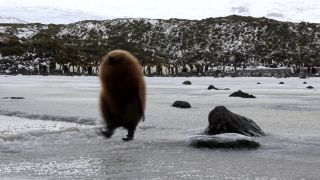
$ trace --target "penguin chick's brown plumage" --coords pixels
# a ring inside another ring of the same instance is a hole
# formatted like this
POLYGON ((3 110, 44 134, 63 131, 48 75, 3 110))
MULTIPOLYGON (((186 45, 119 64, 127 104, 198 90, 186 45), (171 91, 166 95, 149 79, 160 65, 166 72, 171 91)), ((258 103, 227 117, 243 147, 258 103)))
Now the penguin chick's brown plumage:
POLYGON ((115 129, 119 127, 122 127, 128 130, 128 134, 126 138, 123 138, 124 141, 133 140, 135 130, 141 118, 144 118, 144 113, 146 101, 146 89, 144 80, 140 65, 137 59, 133 55, 126 51, 122 50, 115 50, 108 53, 102 60, 99 68, 100 74, 99 74, 101 82, 102 88, 100 96, 100 107, 102 114, 107 126, 107 131, 103 131, 102 134, 108 138, 112 136, 115 129))

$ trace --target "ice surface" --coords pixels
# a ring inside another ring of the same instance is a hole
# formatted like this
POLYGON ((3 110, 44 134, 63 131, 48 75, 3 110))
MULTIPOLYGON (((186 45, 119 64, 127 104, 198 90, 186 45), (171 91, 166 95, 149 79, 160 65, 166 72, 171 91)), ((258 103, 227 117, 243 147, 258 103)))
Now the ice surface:
POLYGON ((135 140, 131 142, 124 142, 120 139, 126 135, 126 131, 119 128, 111 139, 104 139, 99 132, 103 125, 98 108, 98 97, 100 85, 97 77, 29 76, 0 76, 0 179, 185 179, 317 179, 320 175, 318 169, 320 165, 320 125, 319 121, 320 113, 320 78, 301 79, 295 78, 278 79, 274 78, 215 78, 211 77, 177 78, 146 78, 147 86, 147 102, 146 121, 140 123, 137 129, 135 140), (217 105, 224 105, 233 112, 243 115, 255 121, 268 136, 255 138, 263 147, 252 151, 240 150, 220 150, 198 149, 188 146, 188 139, 205 129, 208 124, 208 114, 217 105), (257 99, 245 99, 227 96, 231 93, 240 89, 254 95, 257 99), (170 106, 177 99, 188 101, 192 105, 192 109, 178 109, 170 106), (211 84, 217 87, 231 88, 225 91, 211 91, 206 88, 211 84), (190 80, 193 84, 187 87, 181 83, 186 80, 190 80), (3 99, 3 97, 23 97, 26 99, 3 99), (316 89, 307 89, 306 85, 312 85, 316 89), (279 86, 280 80, 286 83, 279 86), (302 84, 305 80, 309 84, 302 84))

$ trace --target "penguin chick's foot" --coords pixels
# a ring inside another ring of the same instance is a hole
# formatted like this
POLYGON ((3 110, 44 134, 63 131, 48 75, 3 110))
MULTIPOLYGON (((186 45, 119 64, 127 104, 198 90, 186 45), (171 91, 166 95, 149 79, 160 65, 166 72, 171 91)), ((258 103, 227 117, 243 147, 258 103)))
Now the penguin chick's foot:
POLYGON ((122 138, 123 141, 130 141, 134 139, 135 138, 127 136, 126 138, 122 138))
POLYGON ((114 131, 108 130, 107 131, 103 130, 101 132, 103 136, 105 136, 107 138, 111 138, 112 134, 113 136, 114 131))

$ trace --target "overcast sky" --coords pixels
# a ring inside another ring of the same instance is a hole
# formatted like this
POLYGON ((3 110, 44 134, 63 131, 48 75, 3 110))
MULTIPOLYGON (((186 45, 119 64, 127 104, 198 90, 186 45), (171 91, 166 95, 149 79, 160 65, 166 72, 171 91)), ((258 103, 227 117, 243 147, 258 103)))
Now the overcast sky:
POLYGON ((320 22, 320 0, 0 0, 0 16, 5 17, 14 17, 29 21, 35 21, 38 19, 44 20, 57 17, 63 20, 63 16, 76 16, 73 18, 93 18, 100 19, 124 17, 162 18, 163 19, 173 18, 196 19, 225 16, 233 14, 247 15, 252 16, 259 17, 263 16, 279 20, 298 21, 320 22), (43 17, 49 13, 49 18, 43 17))

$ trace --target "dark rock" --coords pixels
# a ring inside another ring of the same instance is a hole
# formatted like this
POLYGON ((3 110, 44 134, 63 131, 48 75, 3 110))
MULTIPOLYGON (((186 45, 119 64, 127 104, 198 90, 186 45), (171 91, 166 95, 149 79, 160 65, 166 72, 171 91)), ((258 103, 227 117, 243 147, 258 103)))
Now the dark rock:
POLYGON ((175 101, 172 105, 173 107, 184 108, 191 108, 191 106, 188 102, 184 101, 175 101))
POLYGON ((208 90, 214 89, 215 90, 230 90, 230 88, 225 88, 221 89, 214 87, 216 86, 210 85, 208 88, 208 90))
POLYGON ((284 84, 284 82, 279 82, 279 84, 284 84))
POLYGON ((191 81, 184 81, 183 84, 186 85, 191 85, 192 84, 191 81))
POLYGON ((237 133, 248 136, 261 136, 266 135, 254 121, 250 119, 232 112, 227 109, 226 107, 222 106, 216 106, 210 113, 208 118, 209 124, 205 132, 210 135, 213 135, 225 133, 237 133))
POLYGON ((314 88, 313 86, 309 86, 305 88, 311 89, 315 89, 314 88))
POLYGON ((307 84, 307 82, 303 82, 303 84, 307 84))
POLYGON ((208 87, 208 90, 214 89, 215 90, 230 90, 230 88, 226 88, 222 89, 216 88, 215 86, 211 85, 208 87))
POLYGON ((208 90, 214 89, 215 90, 220 90, 212 85, 211 84, 208 88, 208 90))
POLYGON ((198 135, 190 138, 189 143, 192 146, 198 148, 224 148, 243 149, 255 149, 259 147, 260 147, 260 143, 254 140, 253 138, 239 134, 235 133, 224 133, 226 134, 210 135, 198 135))
POLYGON ((250 98, 257 98, 255 96, 251 95, 247 94, 249 93, 242 92, 241 90, 237 90, 239 91, 234 92, 228 96, 231 97, 235 97, 250 98))
POLYGON ((259 82, 257 82, 257 84, 262 84, 259 82))
POLYGON ((2 99, 26 99, 23 97, 5 97, 2 99))

